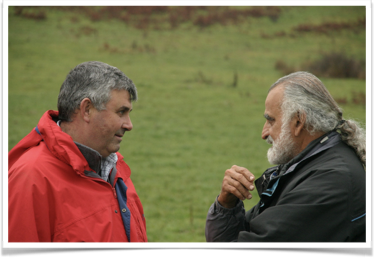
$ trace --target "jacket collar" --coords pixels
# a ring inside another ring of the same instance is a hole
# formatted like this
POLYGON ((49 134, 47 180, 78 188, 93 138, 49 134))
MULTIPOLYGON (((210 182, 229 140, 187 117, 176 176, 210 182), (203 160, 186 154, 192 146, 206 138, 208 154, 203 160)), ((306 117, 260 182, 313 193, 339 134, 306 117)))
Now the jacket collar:
MULTIPOLYGON (((102 177, 104 172, 107 168, 102 166, 108 166, 110 168, 107 164, 114 164, 114 167, 118 159, 115 153, 111 153, 107 158, 103 159, 103 158, 99 152, 89 147, 78 142, 74 141, 80 151, 88 163, 89 167, 95 172, 102 177)), ((61 128, 60 124, 61 120, 57 120, 57 125, 61 128)), ((38 127, 36 127, 36 131, 40 134, 39 130, 38 132, 38 127)), ((87 171, 84 172, 87 174, 87 171)))
MULTIPOLYGON (((41 118, 35 130, 40 136, 40 140, 44 141, 51 153, 59 159, 64 162, 71 165, 74 170, 79 174, 83 174, 87 171, 91 171, 93 170, 98 173, 100 172, 102 159, 101 155, 96 151, 84 145, 74 142, 71 136, 62 131, 60 127, 57 124, 58 111, 48 110, 41 118)), ((124 157, 117 152, 118 160, 122 160, 124 157)), ((129 172, 127 177, 131 176, 129 172)), ((33 142, 32 145, 38 144, 33 142)))
POLYGON ((281 175, 290 173, 291 172, 296 168, 298 164, 307 159, 321 152, 334 146, 340 142, 341 138, 340 134, 335 131, 332 131, 312 141, 302 152, 289 162, 283 167, 279 174, 281 175))
MULTIPOLYGON (((18 143, 9 153, 9 161, 8 165, 10 169, 17 160, 30 148, 39 145, 42 141, 44 143, 53 156, 65 163, 70 165, 76 173, 82 175, 86 174, 85 170, 89 172, 94 169, 91 168, 86 158, 82 153, 80 149, 69 135, 62 131, 60 127, 56 123, 58 119, 58 111, 47 110, 40 119, 35 129, 33 130, 18 143)), ((119 152, 114 153, 118 158, 116 169, 120 171, 120 177, 125 181, 131 176, 131 171, 128 165, 124 162, 123 157, 119 152)), ((111 173, 111 181, 114 181, 115 174, 111 173)), ((98 167, 98 165, 91 164, 91 166, 98 167)), ((92 174, 96 174, 93 171, 92 174)))
POLYGON ((88 163, 89 167, 95 171, 96 173, 100 174, 101 169, 101 165, 102 157, 97 151, 89 147, 84 145, 77 142, 75 142, 75 143, 82 154, 88 163))
POLYGON ((90 173, 93 171, 87 171, 86 169, 84 173, 88 176, 95 177, 99 177, 105 180, 107 175, 104 175, 105 172, 109 173, 111 171, 110 170, 114 169, 114 173, 112 172, 112 176, 116 174, 116 169, 115 169, 118 158, 116 154, 117 153, 111 153, 108 157, 104 158, 99 154, 99 152, 85 145, 75 142, 75 143, 88 163, 89 167, 96 173, 90 173))
POLYGON ((277 183, 280 177, 293 172, 297 167, 301 163, 306 160, 315 155, 338 144, 341 140, 340 134, 335 131, 332 131, 314 140, 300 153, 290 161, 288 163, 273 167, 266 170, 261 177, 256 180, 255 183, 257 190, 260 196, 269 187, 273 189, 272 192, 277 188, 272 186, 277 183), (277 182, 275 183, 270 182, 273 178, 278 180, 273 182, 277 182))

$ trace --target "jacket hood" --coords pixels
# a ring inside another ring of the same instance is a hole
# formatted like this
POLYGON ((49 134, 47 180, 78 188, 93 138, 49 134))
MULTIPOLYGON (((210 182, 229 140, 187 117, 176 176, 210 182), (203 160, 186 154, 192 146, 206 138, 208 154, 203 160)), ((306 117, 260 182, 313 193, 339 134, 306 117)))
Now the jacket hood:
MULTIPOLYGON (((82 174, 85 170, 92 171, 87 161, 73 140, 71 136, 62 131, 56 122, 58 117, 58 111, 50 110, 44 113, 36 127, 13 148, 9 153, 9 170, 15 162, 30 148, 37 146, 42 142, 44 142, 51 153, 58 159, 66 163, 71 165, 76 172, 82 174)), ((117 152, 118 160, 122 160, 124 158, 117 152)))

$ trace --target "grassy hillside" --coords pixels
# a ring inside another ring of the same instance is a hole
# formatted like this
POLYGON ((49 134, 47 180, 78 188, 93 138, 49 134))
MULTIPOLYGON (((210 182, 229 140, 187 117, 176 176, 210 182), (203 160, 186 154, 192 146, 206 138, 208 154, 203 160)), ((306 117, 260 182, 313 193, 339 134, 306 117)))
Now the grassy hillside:
MULTIPOLYGON (((211 204, 219 193, 224 171, 234 164, 247 167, 258 177, 269 165, 265 154, 269 146, 261 138, 264 104, 269 86, 285 73, 300 69, 311 70, 325 56, 331 64, 327 68, 336 68, 338 73, 320 71, 321 79, 332 94, 342 104, 345 118, 353 118, 365 124, 365 11, 365 7, 316 7, 284 7, 268 8, 256 7, 186 8, 180 7, 152 9, 138 8, 55 8, 51 7, 31 8, 9 7, 9 150, 37 125, 39 118, 47 109, 56 109, 59 89, 68 72, 79 63, 91 60, 98 60, 117 67, 133 80, 138 87, 139 97, 132 113, 133 131, 126 135, 120 151, 131 168, 133 181, 144 206, 149 240, 153 242, 198 242, 205 241, 204 231, 206 214, 211 204), (347 70, 358 72, 347 75, 347 70)), ((245 201, 246 209, 251 207, 259 200, 256 194, 252 201, 245 201)))

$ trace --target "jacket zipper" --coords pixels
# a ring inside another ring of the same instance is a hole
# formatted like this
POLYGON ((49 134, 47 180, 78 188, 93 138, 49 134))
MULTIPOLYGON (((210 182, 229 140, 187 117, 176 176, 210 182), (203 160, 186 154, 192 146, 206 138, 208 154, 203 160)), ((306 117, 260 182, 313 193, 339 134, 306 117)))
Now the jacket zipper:
POLYGON ((113 184, 113 186, 111 186, 112 188, 113 193, 115 198, 117 199, 117 193, 116 195, 115 185, 118 179, 119 178, 115 178, 113 184))
POLYGON ((116 191, 114 187, 112 187, 112 190, 115 198, 117 199, 117 196, 116 191))

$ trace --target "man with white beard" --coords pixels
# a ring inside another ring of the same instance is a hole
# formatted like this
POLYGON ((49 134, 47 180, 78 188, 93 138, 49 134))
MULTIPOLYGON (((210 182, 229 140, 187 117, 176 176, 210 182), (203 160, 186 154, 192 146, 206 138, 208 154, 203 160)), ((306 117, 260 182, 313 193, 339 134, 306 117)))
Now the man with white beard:
POLYGON ((342 111, 320 80, 312 74, 305 72, 297 72, 281 78, 270 87, 265 103, 264 116, 266 120, 262 133, 262 138, 272 145, 267 154, 269 162, 277 166, 268 168, 257 181, 249 170, 235 165, 226 170, 220 193, 208 211, 205 233, 207 241, 224 242, 232 241, 245 242, 366 242, 365 176, 366 156, 365 131, 354 120, 344 120, 342 111), (246 213, 242 200, 253 198, 251 193, 256 187, 261 201, 246 213))
POLYGON ((284 164, 294 156, 295 149, 295 145, 293 141, 292 142, 291 134, 288 127, 284 126, 285 124, 282 125, 280 136, 279 134, 279 139, 276 143, 269 134, 268 138, 266 139, 267 143, 274 145, 270 148, 269 148, 267 156, 268 156, 269 163, 274 164, 284 164))

